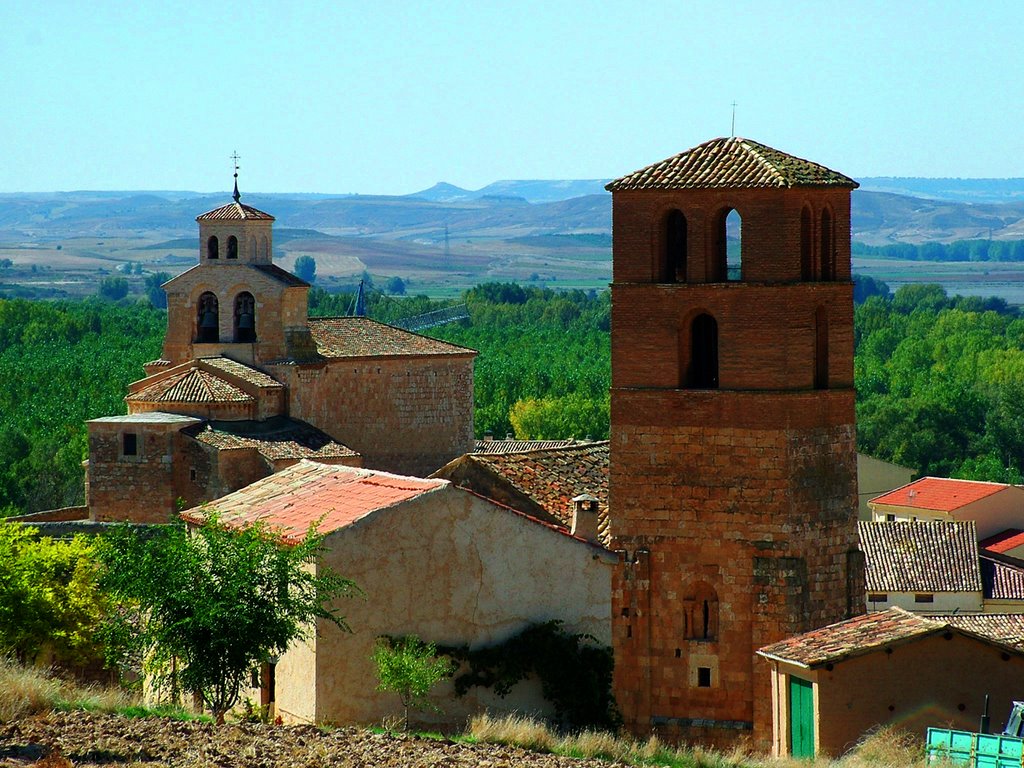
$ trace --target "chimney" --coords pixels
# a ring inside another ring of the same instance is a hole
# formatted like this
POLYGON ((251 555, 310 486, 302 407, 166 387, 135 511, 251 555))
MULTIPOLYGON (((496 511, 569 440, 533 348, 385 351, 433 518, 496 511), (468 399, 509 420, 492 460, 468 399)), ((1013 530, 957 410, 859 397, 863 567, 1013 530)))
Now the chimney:
POLYGON ((571 534, 594 543, 599 543, 598 532, 598 517, 599 499, 589 494, 582 494, 572 499, 573 513, 571 534))
POLYGON ((484 442, 493 442, 494 436, 492 431, 489 430, 484 433, 484 442))

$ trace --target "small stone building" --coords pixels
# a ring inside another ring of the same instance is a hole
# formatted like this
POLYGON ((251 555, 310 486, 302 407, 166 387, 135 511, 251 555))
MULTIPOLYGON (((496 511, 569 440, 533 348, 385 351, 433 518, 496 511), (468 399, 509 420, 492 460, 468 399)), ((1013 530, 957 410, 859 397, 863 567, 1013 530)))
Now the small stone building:
POLYGON ((129 414, 90 420, 86 486, 88 515, 94 521, 166 522, 183 505, 192 505, 232 492, 302 459, 425 475, 473 447, 473 351, 359 317, 307 318, 308 284, 273 263, 273 216, 241 203, 236 184, 234 201, 199 216, 199 264, 167 282, 168 326, 162 357, 145 365, 147 377, 131 385, 126 399, 129 414))
MULTIPOLYGON (((244 525, 261 520, 287 540, 303 536, 313 522, 325 536, 325 553, 317 567, 327 566, 356 582, 366 597, 342 600, 337 607, 352 628, 350 635, 323 621, 312 639, 289 649, 263 677, 263 689, 251 693, 292 722, 378 723, 385 717, 401 713, 395 694, 379 692, 370 653, 378 637, 413 633, 436 644, 482 646, 502 641, 532 623, 560 619, 567 630, 592 634, 599 643, 609 645, 610 580, 616 557, 596 543, 462 489, 445 480, 408 477, 369 470, 304 461, 208 504, 230 525, 244 525)), ((525 681, 503 700, 488 690, 473 689, 463 698, 455 698, 451 681, 438 686, 432 699, 442 712, 424 716, 429 723, 461 725, 469 714, 483 710, 550 714, 536 682, 525 681)), ((201 522, 203 508, 182 513, 187 521, 201 522)))
POLYGON ((844 754, 870 729, 892 724, 916 734, 931 726, 977 730, 987 694, 993 723, 996 727, 1024 688, 1024 616, 922 617, 895 607, 883 612, 871 613, 801 634, 763 648, 758 652, 770 668, 772 725, 771 742, 772 754, 800 757, 844 754))

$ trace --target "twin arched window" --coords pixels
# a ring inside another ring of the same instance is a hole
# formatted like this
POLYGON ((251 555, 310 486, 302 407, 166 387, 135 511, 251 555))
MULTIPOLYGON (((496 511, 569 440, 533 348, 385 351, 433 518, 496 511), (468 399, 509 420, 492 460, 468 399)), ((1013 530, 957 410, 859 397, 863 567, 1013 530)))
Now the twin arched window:
MULTIPOLYGON (((205 292, 200 295, 197 306, 197 322, 196 343, 219 343, 220 337, 219 301, 213 292, 205 292)), ((234 304, 233 341, 240 343, 256 342, 255 299, 250 292, 242 292, 236 296, 234 304)))
POLYGON ((212 236, 208 238, 207 245, 207 259, 219 259, 219 242, 217 236, 212 236))
POLYGON ((676 209, 671 211, 666 218, 664 229, 664 245, 660 268, 660 282, 667 283, 677 282, 682 283, 687 281, 688 229, 686 217, 682 212, 676 209))

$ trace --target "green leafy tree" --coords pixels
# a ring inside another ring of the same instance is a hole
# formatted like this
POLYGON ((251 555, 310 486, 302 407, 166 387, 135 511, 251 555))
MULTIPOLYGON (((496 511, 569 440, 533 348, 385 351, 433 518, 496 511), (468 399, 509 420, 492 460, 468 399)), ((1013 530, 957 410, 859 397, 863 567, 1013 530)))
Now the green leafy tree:
POLYGON ((315 259, 309 255, 303 254, 296 258, 293 269, 295 275, 301 279, 309 283, 313 283, 316 278, 316 271, 317 267, 315 259))
POLYGON ((122 277, 106 277, 101 281, 98 292, 100 297, 112 301, 119 301, 127 296, 129 292, 129 287, 127 279, 122 277))
POLYGON ((145 285, 147 297, 154 308, 161 309, 167 309, 167 298, 166 294, 161 285, 171 279, 171 275, 166 272, 159 272, 145 276, 145 285))
POLYGON ((0 655, 12 654, 22 663, 34 661, 44 649, 48 649, 54 662, 63 666, 82 666, 102 659, 102 650, 97 632, 103 617, 105 602, 98 588, 97 565, 91 542, 79 535, 70 541, 55 541, 46 537, 40 538, 36 529, 10 523, 0 523, 0 655))
POLYGON ((156 681, 199 693, 219 724, 237 701, 244 679, 255 666, 285 652, 291 642, 306 637, 318 619, 345 631, 349 629, 331 602, 339 596, 354 594, 356 586, 318 562, 323 540, 312 527, 302 541, 292 546, 282 544, 265 526, 257 524, 239 529, 226 524, 211 512, 200 527, 188 530, 183 524, 168 526, 146 537, 129 528, 120 528, 107 538, 99 552, 106 566, 102 584, 122 606, 107 626, 107 636, 118 639, 122 655, 133 652, 149 660, 148 669, 156 681), (174 670, 175 680, 167 680, 168 670, 174 670))
POLYGON ((393 276, 388 279, 385 284, 386 291, 390 294, 395 295, 405 295, 406 291, 406 283, 401 277, 393 276))
POLYGON ((437 650, 434 644, 424 642, 413 634, 397 638, 380 638, 375 646, 372 656, 379 682, 377 690, 397 693, 404 709, 404 729, 408 730, 410 708, 433 708, 427 698, 431 689, 440 681, 452 675, 455 665, 447 658, 437 656, 437 650))

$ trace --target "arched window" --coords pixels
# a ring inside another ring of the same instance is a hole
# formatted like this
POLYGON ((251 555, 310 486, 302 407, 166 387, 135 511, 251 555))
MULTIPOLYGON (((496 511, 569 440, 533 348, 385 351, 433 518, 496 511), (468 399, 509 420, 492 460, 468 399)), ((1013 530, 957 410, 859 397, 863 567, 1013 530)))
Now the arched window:
POLYGON ((236 236, 233 235, 228 238, 227 245, 227 259, 238 259, 238 241, 236 236))
POLYGON ((256 341, 255 312, 255 300, 250 292, 242 292, 235 298, 234 321, 234 338, 235 342, 247 343, 256 341))
POLYGON ((198 306, 196 343, 215 343, 219 341, 219 313, 218 300, 212 292, 205 292, 199 297, 198 306))
POLYGON ((270 255, 269 242, 265 235, 262 239, 262 255, 264 259, 269 259, 270 255))
POLYGON ((814 389, 827 389, 829 385, 829 365, 828 320, 827 313, 824 307, 818 307, 814 317, 815 341, 814 370, 814 389))
POLYGON ((827 208, 822 211, 820 235, 820 280, 825 281, 831 281, 835 279, 835 259, 832 217, 830 212, 827 208))
POLYGON ((683 601, 684 611, 684 631, 687 639, 702 640, 715 640, 718 636, 718 600, 716 592, 706 583, 702 582, 693 586, 683 601))
POLYGON ((714 389, 718 387, 718 341, 717 322, 711 315, 704 313, 694 318, 690 331, 690 353, 685 372, 684 380, 686 388, 703 389, 714 389))
POLYGON ((219 259, 219 242, 217 236, 212 236, 208 238, 207 245, 207 259, 219 259))
POLYGON ((812 229, 812 214, 809 207, 804 206, 801 213, 800 237, 801 279, 804 281, 812 281, 814 277, 812 229))
POLYGON ((742 280, 742 237, 741 232, 742 222, 739 213, 734 209, 729 208, 721 211, 715 221, 715 228, 712 239, 714 264, 713 273, 715 282, 734 281, 742 280))
POLYGON ((685 216, 680 210, 672 210, 666 219, 662 277, 660 282, 686 282, 687 276, 687 221, 685 216))

